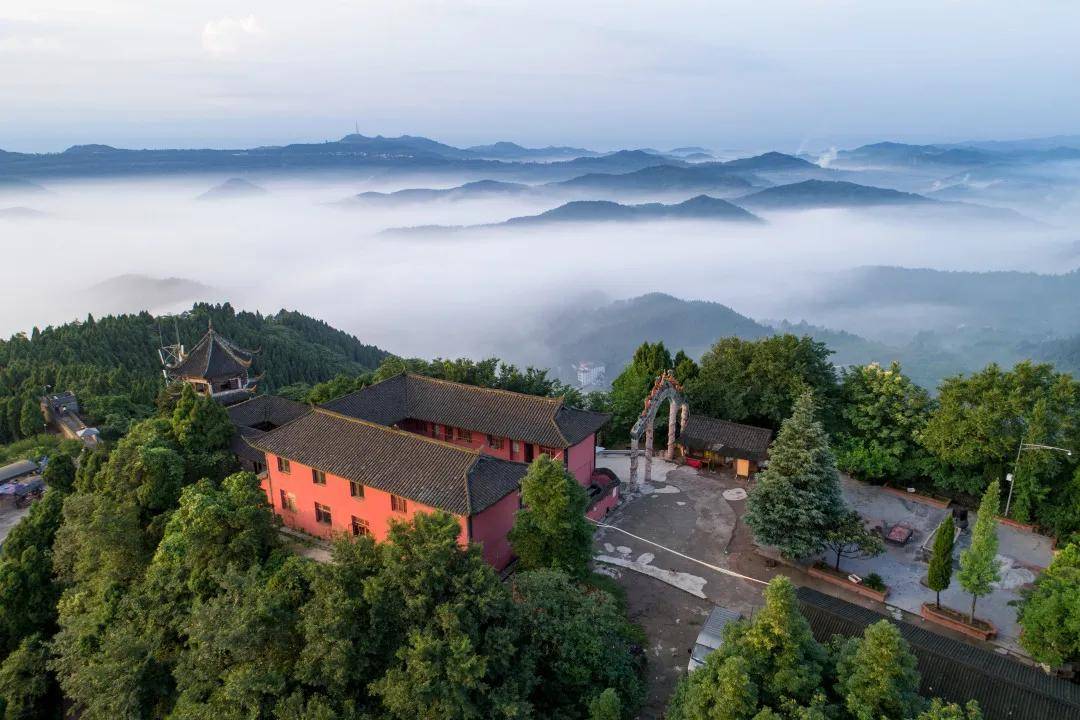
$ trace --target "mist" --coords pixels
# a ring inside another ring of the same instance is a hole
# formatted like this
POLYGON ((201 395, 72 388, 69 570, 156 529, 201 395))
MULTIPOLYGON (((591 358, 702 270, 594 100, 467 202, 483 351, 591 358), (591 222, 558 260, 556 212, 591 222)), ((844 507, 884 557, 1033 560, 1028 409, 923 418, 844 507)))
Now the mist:
MULTIPOLYGON (((881 265, 973 271, 1010 270, 1056 273, 1075 268, 1080 250, 1060 207, 1052 224, 943 219, 926 212, 861 209, 766 213, 764 225, 684 221, 574 224, 530 229, 494 228, 401 235, 381 232, 391 227, 483 225, 551 209, 564 200, 536 196, 495 200, 438 201, 378 209, 341 207, 340 201, 365 190, 390 191, 406 187, 449 187, 469 178, 395 180, 306 175, 301 177, 248 176, 266 195, 202 201, 195 199, 224 180, 221 176, 46 182, 47 192, 25 197, 4 195, 0 207, 30 207, 34 214, 0 219, 0 237, 8 269, 0 332, 5 335, 107 312, 150 310, 156 313, 184 310, 195 300, 228 301, 239 309, 273 312, 283 307, 307 313, 399 355, 434 357, 497 355, 521 364, 551 363, 542 328, 557 314, 607 301, 661 291, 680 298, 717 301, 751 318, 815 322, 873 336, 885 320, 880 311, 820 308, 812 301, 830 289, 835 274, 850 267, 881 265), (181 279, 170 283, 145 282, 145 277, 181 279)), ((891 321, 918 330, 917 308, 897 308, 891 321)))

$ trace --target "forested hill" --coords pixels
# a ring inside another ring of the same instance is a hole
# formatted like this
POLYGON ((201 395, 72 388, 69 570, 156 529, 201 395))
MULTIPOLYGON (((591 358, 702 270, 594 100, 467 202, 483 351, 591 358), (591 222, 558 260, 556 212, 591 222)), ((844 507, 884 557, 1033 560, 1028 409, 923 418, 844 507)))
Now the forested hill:
POLYGON ((311 384, 326 381, 340 374, 354 374, 376 368, 389 354, 317 319, 285 309, 267 317, 259 313, 237 312, 228 304, 221 305, 198 304, 183 315, 157 319, 147 312, 85 320, 0 340, 0 443, 37 433, 42 428, 36 402, 46 384, 57 390, 75 390, 90 417, 108 434, 123 433, 131 419, 149 415, 163 382, 157 348, 178 338, 190 349, 203 336, 211 320, 215 329, 241 347, 259 351, 255 358, 255 371, 264 375, 261 385, 266 391, 299 382, 311 384))

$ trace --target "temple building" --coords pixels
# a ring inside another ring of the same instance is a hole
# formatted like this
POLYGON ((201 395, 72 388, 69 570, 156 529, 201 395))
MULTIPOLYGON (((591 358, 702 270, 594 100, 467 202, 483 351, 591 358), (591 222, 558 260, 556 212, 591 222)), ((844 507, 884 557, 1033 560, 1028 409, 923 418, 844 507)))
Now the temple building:
POLYGON ((189 353, 181 346, 176 346, 175 355, 165 362, 165 375, 172 382, 183 382, 192 386, 198 393, 209 396, 226 405, 242 401, 251 397, 256 388, 257 378, 251 378, 250 373, 254 352, 240 348, 215 331, 211 324, 207 332, 189 353))
POLYGON ((731 422, 693 413, 687 420, 678 437, 677 446, 688 462, 709 467, 732 464, 737 477, 748 478, 757 472, 759 463, 767 459, 772 430, 731 422))
POLYGON ((240 430, 241 414, 259 417, 259 407, 238 404, 234 419, 244 443, 264 455, 264 485, 269 501, 286 526, 326 538, 337 532, 370 535, 379 541, 386 537, 391 519, 409 519, 417 512, 446 511, 459 518, 462 542, 479 542, 489 563, 501 569, 513 559, 507 536, 520 505, 520 485, 531 461, 543 453, 561 461, 592 498, 589 517, 600 518, 618 502, 618 482, 595 467, 596 433, 611 416, 567 407, 561 398, 548 398, 461 384, 403 373, 305 412, 297 408, 277 408, 285 414, 298 413, 295 418, 267 431, 240 430))

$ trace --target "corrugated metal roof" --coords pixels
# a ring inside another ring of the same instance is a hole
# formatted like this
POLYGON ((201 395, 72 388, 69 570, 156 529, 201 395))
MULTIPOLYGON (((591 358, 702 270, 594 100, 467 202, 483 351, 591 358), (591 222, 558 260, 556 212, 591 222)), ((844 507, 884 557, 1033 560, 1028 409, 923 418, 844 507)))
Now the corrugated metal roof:
POLYGON ((0 483, 7 482, 11 480, 35 473, 40 469, 37 463, 30 460, 22 460, 0 467, 0 483))
POLYGON ((918 668, 922 679, 920 693, 927 697, 939 697, 950 702, 964 703, 971 699, 978 701, 986 720, 1080 720, 1080 686, 1050 676, 1038 669, 993 652, 934 633, 906 622, 896 622, 878 613, 802 586, 797 592, 802 612, 810 623, 815 637, 823 643, 835 635, 850 637, 861 636, 866 627, 885 618, 895 623, 918 659, 918 668))

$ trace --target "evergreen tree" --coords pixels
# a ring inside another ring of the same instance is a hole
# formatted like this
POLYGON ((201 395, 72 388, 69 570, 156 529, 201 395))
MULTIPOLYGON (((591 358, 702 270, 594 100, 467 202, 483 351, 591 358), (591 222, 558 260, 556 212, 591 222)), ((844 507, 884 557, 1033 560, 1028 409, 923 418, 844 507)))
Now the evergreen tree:
POLYGON ((1000 563, 997 558, 998 545, 996 516, 999 508, 999 483, 995 480, 988 487, 982 499, 972 534, 970 547, 961 553, 958 577, 960 584, 972 597, 971 609, 969 615, 969 622, 974 622, 974 615, 977 598, 991 593, 993 583, 1000 580, 1000 563))
POLYGON ((607 688, 590 703, 589 708, 589 720, 621 720, 622 716, 622 705, 618 695, 615 690, 611 688, 607 688))
POLYGON ((946 589, 950 586, 953 569, 953 556, 955 529, 953 518, 950 513, 939 526, 936 532, 931 556, 928 567, 927 582, 928 587, 936 593, 935 606, 940 608, 940 592, 946 589))
POLYGON ((814 417, 814 402, 811 393, 805 392, 797 399, 791 417, 785 420, 777 437, 770 449, 769 467, 758 475, 757 482, 750 491, 744 518, 758 543, 776 546, 786 557, 801 558, 815 555, 823 549, 830 531, 843 519, 845 513, 837 470, 824 428, 814 417))
POLYGON ((531 465, 521 483, 521 497, 525 508, 518 512, 509 534, 510 542, 524 569, 550 568, 563 571, 575 577, 584 577, 588 571, 594 527, 584 516, 589 502, 587 493, 560 462, 543 453, 531 465))
POLYGON ((916 659, 895 625, 886 620, 882 620, 866 628, 863 638, 850 638, 840 646, 836 665, 837 692, 842 697, 847 710, 855 720, 907 720, 922 708, 923 702, 917 693, 920 679, 916 666, 916 659))
MULTIPOLYGON (((646 342, 637 348, 631 361, 613 381, 609 397, 613 416, 608 429, 609 436, 619 441, 624 441, 644 409, 643 403, 658 376, 673 366, 673 359, 662 342, 652 343, 646 342)), ((667 415, 663 413, 657 413, 656 428, 666 428, 667 415)), ((683 371, 691 373, 690 367, 683 362, 683 371)), ((663 438, 663 432, 657 435, 663 438)))
POLYGON ((1021 645, 1039 662, 1055 667, 1080 660, 1080 545, 1070 544, 1058 552, 1049 566, 1037 577, 1033 586, 1023 591, 1023 598, 1018 611, 1018 619, 1023 631, 1020 637, 1021 645))
POLYGON ((70 455, 58 452, 51 455, 42 476, 47 486, 61 493, 66 493, 71 491, 74 485, 76 470, 75 464, 70 455))
POLYGON ((709 656, 704 665, 682 681, 684 687, 674 695, 667 716, 671 720, 750 720, 758 713, 758 688, 751 676, 751 668, 746 659, 736 656, 722 656, 715 652, 709 656))
POLYGON ((784 701, 791 700, 802 703, 810 702, 821 684, 827 655, 825 649, 814 639, 809 624, 799 611, 794 586, 788 578, 777 575, 763 591, 765 606, 755 614, 751 622, 734 624, 725 636, 723 645, 713 654, 745 658, 749 663, 749 673, 758 684, 760 700, 765 704, 775 707, 784 701))

